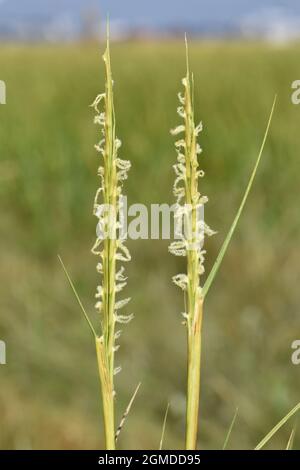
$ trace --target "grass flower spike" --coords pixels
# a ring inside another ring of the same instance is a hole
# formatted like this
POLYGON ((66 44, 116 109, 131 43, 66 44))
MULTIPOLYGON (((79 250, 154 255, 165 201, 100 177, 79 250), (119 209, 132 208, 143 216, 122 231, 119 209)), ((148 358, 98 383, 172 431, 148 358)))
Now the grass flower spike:
POLYGON ((200 277, 204 271, 204 258, 205 252, 203 248, 204 237, 214 233, 199 216, 204 205, 208 200, 206 196, 202 196, 199 191, 199 178, 203 177, 204 173, 199 167, 198 157, 201 153, 201 148, 197 140, 202 128, 202 123, 196 125, 194 119, 193 86, 193 77, 189 74, 188 51, 186 51, 187 59, 187 71, 186 76, 182 81, 185 93, 178 95, 180 103, 177 112, 184 122, 170 132, 174 135, 184 135, 175 144, 177 155, 177 162, 174 166, 176 176, 173 191, 177 201, 175 215, 175 222, 184 219, 185 229, 179 240, 170 244, 169 251, 176 256, 187 256, 187 273, 174 276, 173 281, 185 292, 186 300, 186 310, 183 314, 187 330, 188 342, 188 372, 187 395, 186 426, 186 449, 195 449, 197 437, 200 378, 201 333, 202 315, 202 291, 200 285, 200 277))
POLYGON ((187 40, 186 43, 186 53, 187 69, 186 76, 183 80, 184 93, 179 95, 180 105, 177 110, 183 122, 170 132, 174 135, 184 135, 175 144, 177 155, 177 162, 174 166, 176 176, 173 191, 177 201, 175 213, 175 226, 179 226, 179 239, 170 244, 169 251, 177 256, 187 256, 187 273, 177 275, 173 277, 173 282, 184 291, 186 310, 183 314, 184 320, 187 330, 187 389, 186 412, 186 440, 185 445, 187 450, 196 450, 197 442, 199 407, 201 359, 201 334, 204 300, 220 267, 238 223, 254 181, 268 135, 276 102, 276 96, 273 103, 263 140, 251 175, 241 203, 216 260, 205 282, 201 286, 200 279, 204 271, 205 252, 203 245, 205 237, 215 234, 205 223, 201 209, 208 200, 206 196, 201 195, 199 191, 199 179, 205 174, 199 166, 198 158, 201 153, 201 148, 197 140, 199 134, 202 130, 202 124, 195 125, 194 115, 193 78, 190 73, 189 68, 187 40), (187 228, 182 233, 182 217, 187 228))
POLYGON ((97 288, 96 299, 96 308, 99 314, 101 326, 101 337, 96 337, 96 346, 102 394, 105 432, 106 449, 115 449, 114 386, 114 376, 122 369, 115 365, 115 354, 119 346, 116 343, 121 331, 116 329, 116 323, 128 323, 134 316, 120 314, 120 310, 127 305, 130 299, 117 299, 117 294, 126 286, 125 268, 119 263, 130 261, 130 254, 124 243, 125 235, 117 237, 122 225, 122 183, 127 177, 127 173, 130 168, 130 162, 119 158, 120 141, 116 135, 116 124, 113 95, 113 83, 111 69, 109 42, 109 37, 103 59, 105 64, 106 78, 105 93, 98 95, 92 106, 96 112, 94 123, 100 126, 101 139, 95 147, 99 154, 101 161, 98 171, 100 185, 96 194, 94 206, 94 214, 98 219, 97 238, 92 251, 98 258, 97 270, 100 276, 100 282, 97 288))

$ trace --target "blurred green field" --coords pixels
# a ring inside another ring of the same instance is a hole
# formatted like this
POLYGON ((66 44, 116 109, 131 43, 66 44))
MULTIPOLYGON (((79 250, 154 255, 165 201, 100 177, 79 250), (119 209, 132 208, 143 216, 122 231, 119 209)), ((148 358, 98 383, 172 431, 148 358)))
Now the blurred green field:
MULTIPOLYGON (((103 70, 99 46, 90 44, 68 46, 0 45, 0 78, 7 84, 7 105, 0 107, 0 202, 1 206, 0 337, 7 343, 7 366, 0 366, 0 448, 73 449, 99 448, 103 446, 100 402, 94 345, 57 260, 57 253, 61 254, 71 273, 83 300, 92 313, 96 283, 95 258, 89 251, 94 241, 96 219, 92 215, 92 203, 97 184, 97 156, 92 145, 98 140, 89 103, 103 88, 103 70)), ((300 401, 300 368, 291 364, 291 342, 300 337, 299 292, 299 191, 300 107, 290 104, 291 82, 299 77, 299 46, 280 47, 246 43, 199 42, 190 45, 190 58, 195 77, 196 115, 205 122, 202 135, 204 179, 202 191, 211 198, 206 208, 206 220, 219 233, 207 243, 207 271, 212 264, 236 210, 259 148, 274 95, 278 92, 278 106, 258 176, 237 233, 206 303, 204 326, 203 372, 201 406, 200 448, 220 448, 235 410, 239 406, 239 414, 229 448, 252 448, 290 408, 300 401)), ((164 447, 171 449, 182 447, 184 436, 185 356, 185 331, 181 323, 182 295, 171 282, 171 276, 182 270, 182 260, 168 254, 166 241, 129 241, 133 261, 128 265, 129 281, 127 290, 136 319, 124 329, 117 359, 124 369, 117 377, 117 416, 121 415, 137 383, 142 382, 141 390, 120 439, 120 448, 158 448, 165 406, 171 403, 164 447)), ((173 201, 172 190, 175 153, 169 129, 177 124, 176 97, 185 68, 183 43, 141 43, 113 44, 112 51, 118 133, 123 142, 123 156, 131 160, 133 166, 126 186, 129 202, 160 203, 173 201)), ((293 424, 293 420, 275 436, 269 447, 285 448, 293 424)), ((300 434, 294 445, 300 447, 300 434)))

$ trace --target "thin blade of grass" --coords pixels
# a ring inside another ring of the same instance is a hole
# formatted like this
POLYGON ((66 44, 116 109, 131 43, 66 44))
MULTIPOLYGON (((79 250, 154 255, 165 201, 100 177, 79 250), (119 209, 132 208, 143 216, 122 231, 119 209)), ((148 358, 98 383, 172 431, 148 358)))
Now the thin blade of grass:
POLYGON ((141 383, 139 383, 135 390, 129 403, 123 415, 120 423, 117 429, 115 436, 115 442, 117 442, 118 438, 125 423, 127 417, 129 413, 137 394, 141 385, 141 383))
POLYGON ((227 448, 228 442, 230 437, 236 420, 238 413, 238 407, 237 407, 231 423, 229 428, 223 445, 222 450, 225 450, 227 448))
POLYGON ((162 450, 164 438, 166 426, 167 418, 170 405, 168 402, 166 410, 164 417, 162 432, 160 441, 159 450, 162 450))
POLYGON ((296 428, 294 427, 290 435, 287 445, 286 450, 292 450, 293 448, 294 439, 296 430, 296 428))
POLYGON ((219 269, 223 259, 238 223, 246 202, 252 186, 261 158, 265 145, 269 131, 275 107, 277 96, 275 96, 271 110, 268 122, 262 143, 254 168, 251 175, 243 198, 235 218, 223 244, 217 257, 216 261, 209 274, 203 287, 202 293, 203 297, 205 297, 219 269))
POLYGON ((265 436, 255 448, 254 450, 258 450, 262 449, 273 436, 295 413, 300 409, 300 401, 280 422, 265 436))
POLYGON ((80 298, 73 283, 65 266, 59 254, 58 258, 66 276, 71 288, 78 303, 82 311, 90 329, 95 338, 97 335, 93 326, 88 316, 80 298))

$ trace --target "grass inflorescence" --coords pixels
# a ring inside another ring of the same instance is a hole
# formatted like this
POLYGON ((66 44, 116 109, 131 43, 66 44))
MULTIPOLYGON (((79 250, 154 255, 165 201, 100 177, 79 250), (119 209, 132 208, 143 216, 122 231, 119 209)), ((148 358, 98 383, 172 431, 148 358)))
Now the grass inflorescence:
POLYGON ((174 136, 183 134, 183 138, 175 142, 177 154, 177 162, 174 166, 176 177, 173 191, 177 201, 175 215, 175 224, 180 220, 184 227, 180 240, 172 242, 169 248, 170 252, 177 256, 185 256, 187 260, 187 272, 173 277, 173 281, 184 291, 186 302, 186 310, 183 314, 187 331, 188 358, 186 424, 186 449, 195 449, 197 440, 200 382, 201 334, 203 307, 203 297, 199 279, 204 272, 204 260, 205 250, 203 249, 204 237, 214 233, 200 216, 202 207, 209 199, 201 194, 199 188, 199 178, 204 177, 204 172, 199 166, 198 158, 202 150, 197 140, 202 128, 202 123, 195 124, 193 91, 194 83, 189 69, 188 54, 186 49, 187 68, 186 75, 182 82, 184 89, 184 93, 178 95, 180 103, 177 112, 184 122, 171 131, 174 136))
POLYGON ((105 64, 106 78, 105 92, 97 96, 92 106, 96 112, 94 122, 101 128, 101 139, 95 147, 99 154, 101 161, 98 171, 100 185, 97 191, 94 204, 94 213, 98 220, 97 231, 97 238, 92 251, 98 258, 97 271, 100 276, 100 282, 98 286, 96 295, 97 301, 95 306, 98 312, 101 326, 101 336, 96 338, 96 346, 102 394, 105 433, 106 449, 115 449, 114 382, 114 376, 122 369, 115 365, 115 354, 119 347, 117 341, 122 331, 116 329, 116 323, 127 323, 132 319, 132 315, 124 315, 119 312, 129 302, 130 298, 118 300, 116 295, 126 286, 127 280, 122 263, 130 261, 130 254, 124 243, 124 239, 118 237, 121 222, 122 184, 125 179, 130 168, 130 162, 120 158, 118 154, 122 142, 116 137, 116 123, 113 93, 113 82, 111 68, 109 41, 108 37, 107 46, 103 58, 105 64), (103 104, 103 110, 98 109, 103 104))

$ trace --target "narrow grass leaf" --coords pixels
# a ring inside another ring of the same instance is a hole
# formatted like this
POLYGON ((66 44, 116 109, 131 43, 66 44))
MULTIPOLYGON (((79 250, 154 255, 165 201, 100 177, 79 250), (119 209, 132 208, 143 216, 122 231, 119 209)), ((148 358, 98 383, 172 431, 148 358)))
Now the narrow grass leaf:
POLYGON ((238 407, 237 407, 231 423, 229 428, 223 445, 222 450, 225 450, 227 447, 232 431, 238 414, 238 407))
POLYGON ((122 417, 120 424, 117 429, 115 436, 115 442, 117 442, 118 438, 125 423, 127 417, 130 411, 137 394, 141 385, 141 383, 139 383, 135 390, 131 399, 122 417))
POLYGON ((246 202, 252 186, 261 158, 265 145, 269 131, 275 107, 277 96, 275 96, 271 110, 268 122, 262 143, 255 165, 250 178, 242 201, 232 225, 220 250, 215 263, 208 276, 203 288, 202 292, 204 297, 205 297, 219 269, 223 259, 238 223, 246 202))
POLYGON ((81 309, 94 337, 98 337, 93 326, 88 316, 80 298, 75 287, 63 262, 61 257, 58 254, 58 258, 66 276, 69 283, 76 299, 81 309))
POLYGON ((255 448, 254 450, 259 450, 263 448, 278 430, 300 409, 300 401, 280 422, 265 436, 255 448))
POLYGON ((296 428, 293 428, 293 429, 290 435, 287 445, 286 450, 292 450, 293 448, 294 439, 296 430, 296 428))
POLYGON ((165 433, 167 418, 170 405, 168 402, 164 418, 162 432, 160 441, 159 450, 162 450, 163 446, 164 437, 165 433))

